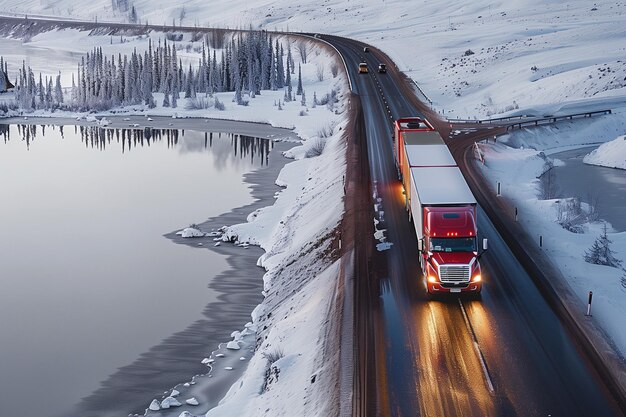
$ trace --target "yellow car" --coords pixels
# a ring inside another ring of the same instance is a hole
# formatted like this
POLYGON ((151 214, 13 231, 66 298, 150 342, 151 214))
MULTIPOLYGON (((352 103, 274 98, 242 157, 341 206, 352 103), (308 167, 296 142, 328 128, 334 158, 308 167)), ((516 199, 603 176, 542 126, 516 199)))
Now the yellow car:
POLYGON ((358 71, 361 74, 365 74, 369 72, 368 69, 367 63, 363 63, 363 62, 359 64, 358 71))

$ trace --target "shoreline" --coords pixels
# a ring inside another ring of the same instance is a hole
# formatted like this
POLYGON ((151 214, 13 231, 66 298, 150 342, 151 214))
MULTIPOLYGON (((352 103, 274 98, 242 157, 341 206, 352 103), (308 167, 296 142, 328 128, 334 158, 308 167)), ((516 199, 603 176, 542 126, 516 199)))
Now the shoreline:
MULTIPOLYGON (((207 286, 219 293, 217 300, 206 305, 200 318, 185 329, 166 338, 162 342, 143 354, 132 364, 122 367, 103 382, 101 388, 82 400, 78 406, 81 416, 118 416, 109 406, 127 395, 128 403, 138 404, 125 412, 143 415, 153 398, 162 399, 164 391, 175 387, 181 394, 181 403, 186 398, 197 395, 187 395, 182 384, 211 371, 201 361, 230 340, 232 332, 243 329, 245 324, 251 321, 250 313, 263 299, 262 295, 264 270, 257 266, 257 261, 264 251, 256 246, 245 249, 225 242, 215 248, 212 237, 183 239, 173 231, 163 236, 175 243, 187 245, 199 249, 209 249, 226 256, 229 268, 210 280, 207 286)), ((283 151, 289 148, 292 144, 277 142, 271 152, 269 166, 244 174, 244 181, 250 185, 254 202, 209 219, 199 225, 204 232, 227 225, 245 222, 248 214, 256 209, 272 204, 274 192, 280 189, 275 183, 278 173, 289 160, 281 155, 283 151)), ((232 371, 211 372, 218 374, 211 389, 205 389, 201 404, 192 408, 185 406, 172 408, 169 414, 178 416, 185 408, 195 413, 206 412, 221 400, 234 381, 243 373, 245 367, 236 368, 232 371)), ((247 355, 245 347, 232 353, 237 358, 247 355)), ((150 415, 167 416, 167 412, 158 412, 150 415)))

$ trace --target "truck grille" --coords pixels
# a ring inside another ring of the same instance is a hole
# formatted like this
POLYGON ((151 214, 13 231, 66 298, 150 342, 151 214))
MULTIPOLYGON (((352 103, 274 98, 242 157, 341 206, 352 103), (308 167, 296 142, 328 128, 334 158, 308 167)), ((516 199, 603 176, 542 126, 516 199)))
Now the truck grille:
POLYGON ((443 282, 470 282, 470 265, 439 265, 440 280, 443 282))

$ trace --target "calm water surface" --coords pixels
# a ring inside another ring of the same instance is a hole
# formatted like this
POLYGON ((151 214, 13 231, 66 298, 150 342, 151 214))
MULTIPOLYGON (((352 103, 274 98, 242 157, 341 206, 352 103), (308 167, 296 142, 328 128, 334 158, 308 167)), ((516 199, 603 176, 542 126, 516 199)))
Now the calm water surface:
POLYGON ((583 202, 589 202, 590 198, 597 201, 599 217, 611 223, 616 231, 626 231, 626 189, 626 170, 596 166, 583 163, 583 157, 598 147, 594 146, 563 151, 550 156, 564 161, 564 166, 554 168, 554 172, 558 195, 564 197, 578 196, 583 202))
POLYGON ((1 415, 56 417, 96 389, 106 377, 173 333, 184 328, 200 316, 204 307, 217 296, 207 286, 208 281, 226 267, 223 257, 214 253, 174 244, 161 235, 249 202, 251 198, 242 178, 244 173, 264 164, 271 145, 269 141, 252 138, 187 131, 126 131, 91 128, 0 125, 0 336, 0 390, 2 401, 1 415))

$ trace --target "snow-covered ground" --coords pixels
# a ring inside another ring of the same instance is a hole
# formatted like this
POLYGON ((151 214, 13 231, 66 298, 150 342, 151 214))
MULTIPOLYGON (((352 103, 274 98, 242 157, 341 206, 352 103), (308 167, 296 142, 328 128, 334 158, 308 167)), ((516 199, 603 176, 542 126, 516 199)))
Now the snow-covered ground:
POLYGON ((626 169, 626 136, 620 136, 613 140, 604 144, 584 157, 583 161, 588 164, 595 165, 604 166, 613 168, 626 169))

